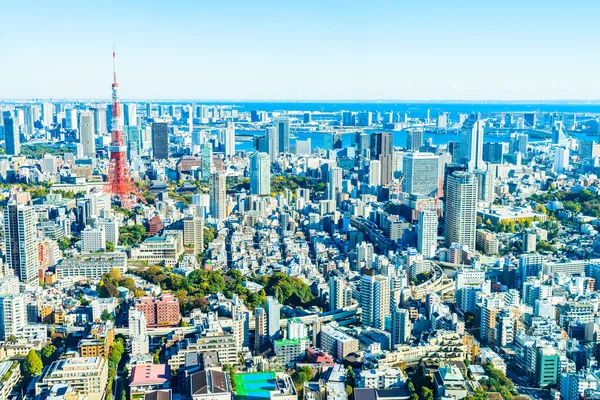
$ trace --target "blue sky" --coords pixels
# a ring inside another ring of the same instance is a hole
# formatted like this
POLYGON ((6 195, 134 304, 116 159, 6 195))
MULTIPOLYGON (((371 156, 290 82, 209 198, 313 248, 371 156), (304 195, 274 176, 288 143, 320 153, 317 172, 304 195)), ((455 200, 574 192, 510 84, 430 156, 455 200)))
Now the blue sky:
POLYGON ((425 100, 463 99, 539 100, 570 99, 600 99, 599 1, 508 0, 498 1, 461 1, 441 0, 419 1, 338 1, 334 0, 226 1, 195 0, 177 1, 108 0, 96 1, 0 0, 0 42, 2 46, 0 65, 0 98, 108 98, 110 94, 112 42, 116 43, 122 97, 141 99, 218 99, 222 100, 307 99, 402 99, 425 100))

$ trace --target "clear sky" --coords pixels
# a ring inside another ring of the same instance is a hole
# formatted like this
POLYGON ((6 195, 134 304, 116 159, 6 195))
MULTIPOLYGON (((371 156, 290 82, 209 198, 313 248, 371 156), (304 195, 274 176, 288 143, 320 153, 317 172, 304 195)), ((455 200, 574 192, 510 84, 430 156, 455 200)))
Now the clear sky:
POLYGON ((399 0, 385 1, 287 0, 271 1, 153 0, 0 0, 0 98, 110 98, 112 42, 117 43, 118 71, 122 97, 140 99, 198 99, 233 100, 296 99, 403 99, 426 100, 463 99, 540 100, 563 99, 600 99, 600 1, 596 0, 455 0, 399 0))

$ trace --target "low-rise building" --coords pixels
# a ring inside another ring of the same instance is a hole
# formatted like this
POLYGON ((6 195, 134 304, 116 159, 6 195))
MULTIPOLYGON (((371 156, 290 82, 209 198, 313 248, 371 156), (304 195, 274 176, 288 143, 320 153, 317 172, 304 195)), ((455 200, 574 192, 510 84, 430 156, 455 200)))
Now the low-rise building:
POLYGON ((178 326, 181 320, 181 316, 179 306, 179 302, 177 298, 170 294, 164 294, 161 298, 157 299, 147 296, 141 297, 135 304, 135 309, 142 312, 146 320, 147 327, 167 327, 178 326))
POLYGON ((190 384, 191 396, 193 400, 231 400, 232 396, 232 392, 230 382, 229 373, 212 369, 208 369, 196 373, 190 376, 190 384))
POLYGON ((71 386, 74 390, 76 394, 85 396, 86 399, 93 400, 99 400, 103 398, 105 391, 108 378, 108 361, 100 357, 92 357, 88 358, 80 357, 76 357, 58 360, 45 368, 35 385, 35 394, 38 395, 49 390, 53 386, 57 384, 63 384, 71 386))
POLYGON ((153 364, 151 365, 138 365, 134 366, 131 372, 131 377, 129 382, 130 390, 132 398, 150 392, 163 389, 169 389, 170 377, 168 365, 164 364, 153 364))
POLYGON ((460 371, 456 366, 448 364, 439 367, 438 371, 435 372, 434 379, 437 390, 437 397, 443 397, 454 398, 458 400, 465 398, 468 393, 465 379, 460 371))
POLYGON ((359 373, 357 377, 357 387, 362 388, 366 388, 385 389, 395 387, 405 387, 407 378, 404 374, 401 369, 390 367, 383 367, 381 368, 364 370, 359 373))
POLYGON ((96 280, 100 279, 102 275, 114 269, 116 269, 124 273, 127 271, 127 254, 120 252, 110 252, 106 253, 82 253, 71 258, 63 259, 56 267, 56 271, 57 279, 72 278, 86 278, 96 280))
POLYGON ((133 259, 145 261, 152 265, 164 264, 166 266, 175 266, 184 250, 183 241, 183 233, 180 231, 167 231, 161 236, 154 236, 146 239, 137 247, 131 249, 130 256, 133 259))
POLYGON ((339 360, 343 359, 349 354, 358 351, 358 346, 359 344, 358 339, 352 337, 328 325, 322 328, 321 333, 321 340, 320 347, 326 352, 330 354, 339 360))

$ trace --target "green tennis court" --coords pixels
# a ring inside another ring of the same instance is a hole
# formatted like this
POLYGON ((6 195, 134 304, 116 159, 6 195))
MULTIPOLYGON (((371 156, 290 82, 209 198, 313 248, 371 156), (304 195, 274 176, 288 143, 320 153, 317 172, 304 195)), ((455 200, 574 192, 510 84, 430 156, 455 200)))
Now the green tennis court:
POLYGON ((269 399, 271 391, 276 390, 275 376, 275 372, 259 372, 261 373, 235 374, 236 390, 236 400, 249 399, 269 399))

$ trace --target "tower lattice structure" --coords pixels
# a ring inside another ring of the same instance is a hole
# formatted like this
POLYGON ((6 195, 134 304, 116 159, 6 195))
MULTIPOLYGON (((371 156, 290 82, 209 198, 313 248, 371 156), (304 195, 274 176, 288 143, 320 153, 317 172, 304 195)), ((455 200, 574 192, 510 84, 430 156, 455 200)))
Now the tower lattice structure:
POLYGON ((130 174, 126 154, 126 147, 121 124, 122 116, 121 116, 119 96, 119 86, 117 82, 116 69, 116 54, 113 48, 113 73, 112 96, 112 140, 109 148, 110 154, 107 183, 104 188, 105 192, 111 194, 113 198, 118 198, 123 208, 129 209, 139 200, 146 204, 145 200, 141 195, 130 174))

